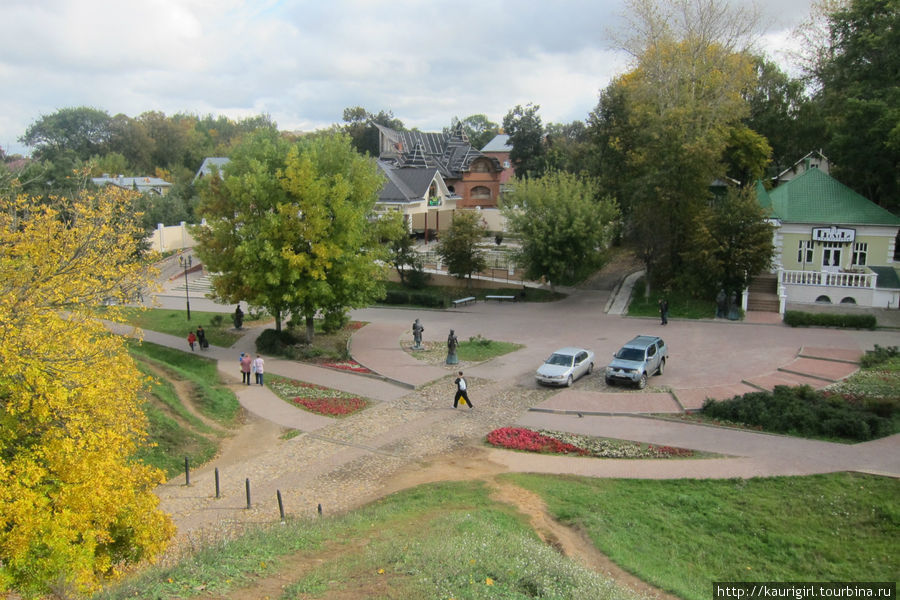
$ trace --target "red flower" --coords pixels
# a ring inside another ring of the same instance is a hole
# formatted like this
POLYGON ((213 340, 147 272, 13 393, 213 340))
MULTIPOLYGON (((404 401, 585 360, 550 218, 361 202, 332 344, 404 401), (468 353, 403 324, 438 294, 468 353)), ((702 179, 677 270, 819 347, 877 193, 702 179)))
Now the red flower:
POLYGON ((332 397, 322 398, 311 398, 295 397, 293 402, 307 409, 318 414, 333 416, 343 416, 348 415, 363 409, 367 404, 365 400, 357 397, 349 398, 332 397))
POLYGON ((501 428, 488 433, 487 442, 498 447, 544 453, 551 453, 566 454, 573 453, 581 455, 588 455, 588 451, 531 430, 522 428, 501 428))

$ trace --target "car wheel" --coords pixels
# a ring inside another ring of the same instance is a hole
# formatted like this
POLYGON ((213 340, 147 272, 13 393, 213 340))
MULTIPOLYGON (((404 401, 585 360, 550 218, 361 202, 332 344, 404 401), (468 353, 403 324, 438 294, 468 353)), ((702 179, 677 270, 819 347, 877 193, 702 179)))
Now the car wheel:
POLYGON ((614 381, 611 379, 607 377, 606 379, 605 377, 605 381, 608 386, 612 386, 614 385, 614 381))
POLYGON ((573 379, 572 375, 569 375, 566 382, 566 387, 572 387, 573 383, 573 379))
POLYGON ((592 363, 590 363, 588 368, 587 373, 589 375, 593 372, 594 364, 592 363))
POLYGON ((662 359, 660 363, 656 374, 659 375, 663 375, 665 368, 666 360, 662 359))
POLYGON ((638 390, 639 389, 643 389, 647 386, 648 378, 646 372, 641 374, 641 376, 637 383, 638 390))

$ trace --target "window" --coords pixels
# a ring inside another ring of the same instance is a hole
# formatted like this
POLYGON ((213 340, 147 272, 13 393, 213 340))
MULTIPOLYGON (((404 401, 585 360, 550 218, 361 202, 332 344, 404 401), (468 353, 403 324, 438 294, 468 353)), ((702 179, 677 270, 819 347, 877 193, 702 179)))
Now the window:
POLYGON ((797 259, 798 263, 804 264, 807 263, 811 263, 813 259, 813 244, 812 240, 800 240, 799 242, 797 259))
POLYGON ((471 165, 471 171, 473 172, 484 173, 489 171, 489 166, 487 161, 483 160, 476 160, 471 165))
POLYGON ((841 251, 843 244, 839 242, 823 242, 823 256, 822 267, 840 267, 841 263, 841 251))
POLYGON ((489 200, 491 197, 491 193, 488 187, 482 186, 475 186, 471 191, 471 198, 479 200, 489 200))
POLYGON ((852 265, 858 265, 862 266, 867 264, 867 242, 860 242, 858 243, 854 243, 853 247, 852 260, 852 265))

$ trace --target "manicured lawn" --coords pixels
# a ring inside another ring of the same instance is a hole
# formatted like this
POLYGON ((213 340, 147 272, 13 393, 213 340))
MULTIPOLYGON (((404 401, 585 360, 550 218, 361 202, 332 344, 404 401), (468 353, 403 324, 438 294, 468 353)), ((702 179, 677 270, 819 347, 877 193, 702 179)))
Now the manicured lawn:
MULTIPOLYGON (((191 311, 191 320, 187 321, 185 310, 157 309, 145 309, 147 310, 121 308, 129 323, 142 329, 178 336, 185 339, 185 348, 189 350, 186 339, 189 331, 195 331, 198 325, 203 326, 209 343, 217 346, 230 347, 243 335, 234 331, 231 315, 227 314, 209 312, 191 311)), ((244 328, 258 325, 262 321, 248 321, 245 316, 244 328)))
POLYGON ((626 570, 686 600, 706 600, 711 597, 711 581, 895 581, 900 571, 900 503, 900 480, 844 473, 805 477, 762 478, 746 480, 617 480, 527 475, 509 475, 517 483, 542 495, 551 513, 563 522, 586 530, 595 545, 626 570))

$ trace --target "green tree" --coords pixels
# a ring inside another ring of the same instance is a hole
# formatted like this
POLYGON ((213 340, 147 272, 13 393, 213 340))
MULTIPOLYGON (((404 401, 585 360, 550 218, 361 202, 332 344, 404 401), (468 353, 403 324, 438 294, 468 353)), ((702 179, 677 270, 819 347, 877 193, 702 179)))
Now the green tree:
POLYGON ((544 129, 538 111, 541 106, 530 103, 524 107, 517 105, 509 111, 503 120, 503 130, 509 135, 508 144, 513 148, 510 152, 510 160, 514 166, 517 178, 538 177, 542 175, 545 169, 544 129))
POLYGON ((54 160, 58 154, 69 150, 77 160, 86 161, 93 155, 104 153, 110 136, 110 118, 106 111, 83 106, 71 108, 63 108, 49 115, 44 115, 27 128, 20 141, 33 148, 35 158, 43 160, 54 160))
POLYGON ((508 219, 509 227, 521 237, 521 249, 519 260, 526 270, 526 276, 531 279, 545 278, 553 283, 572 283, 598 264, 602 251, 611 240, 620 213, 615 201, 609 198, 597 199, 598 187, 594 181, 563 172, 554 172, 541 177, 517 182, 514 193, 504 196, 502 212, 508 219))
MULTIPOLYGON (((472 147, 479 151, 498 134, 500 129, 498 124, 493 122, 484 114, 474 114, 465 118, 460 121, 472 147)), ((443 129, 445 133, 449 133, 453 127, 443 129)))
POLYGON ((486 266, 486 259, 478 245, 480 241, 486 234, 486 228, 481 222, 477 212, 471 211, 457 211, 449 228, 442 234, 436 251, 448 267, 448 272, 458 278, 467 280, 467 285, 471 285, 471 274, 484 270, 486 266))
POLYGON ((390 212, 381 216, 377 222, 379 240, 388 247, 388 261, 395 269, 402 285, 407 285, 408 267, 415 271, 421 271, 423 264, 419 255, 415 250, 413 238, 409 235, 403 215, 399 212, 390 212))
POLYGON ((724 197, 716 199, 704 208, 704 214, 694 229, 685 253, 685 269, 681 277, 682 286, 695 289, 701 294, 712 294, 717 288, 737 291, 745 289, 753 278, 770 267, 774 255, 773 236, 773 226, 766 221, 764 213, 757 200, 753 185, 739 189, 731 187, 724 197))
POLYGON ((592 160, 588 129, 584 121, 576 121, 566 124, 549 123, 546 127, 546 170, 551 171, 564 171, 575 174, 583 174, 588 172, 592 160))
POLYGON ((371 113, 360 106, 343 109, 343 120, 346 124, 343 129, 346 134, 350 136, 353 147, 360 153, 375 157, 379 156, 379 133, 374 124, 376 123, 398 131, 403 130, 404 126, 401 120, 395 118, 392 112, 383 110, 376 114, 371 113))
POLYGON ((272 130, 259 130, 237 147, 224 173, 224 179, 210 178, 202 186, 199 216, 207 218, 207 226, 194 228, 198 255, 214 274, 211 281, 217 297, 232 303, 243 300, 266 309, 276 318, 276 330, 281 330, 282 322, 287 314, 305 319, 309 341, 313 336, 313 318, 319 310, 329 315, 350 307, 364 306, 383 295, 383 247, 378 243, 377 230, 369 222, 382 181, 374 162, 357 154, 346 135, 334 133, 288 142, 272 130))

